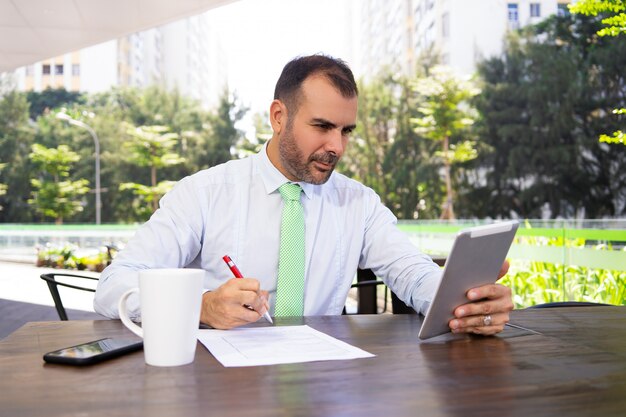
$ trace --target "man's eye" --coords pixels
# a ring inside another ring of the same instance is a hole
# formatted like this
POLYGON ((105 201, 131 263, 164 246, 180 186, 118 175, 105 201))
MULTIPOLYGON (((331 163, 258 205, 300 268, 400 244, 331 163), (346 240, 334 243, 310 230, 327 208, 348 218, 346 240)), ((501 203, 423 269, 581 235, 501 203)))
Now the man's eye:
POLYGON ((331 125, 323 124, 318 124, 317 127, 323 130, 331 130, 332 128, 332 126, 331 125))
POLYGON ((346 136, 350 135, 351 134, 352 134, 354 129, 352 128, 345 128, 347 129, 343 129, 342 134, 346 136))

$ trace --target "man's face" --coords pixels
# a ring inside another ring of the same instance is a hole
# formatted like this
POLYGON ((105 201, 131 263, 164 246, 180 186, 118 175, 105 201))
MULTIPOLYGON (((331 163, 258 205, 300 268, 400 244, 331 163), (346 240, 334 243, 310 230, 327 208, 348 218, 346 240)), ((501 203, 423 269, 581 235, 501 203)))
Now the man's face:
POLYGON ((344 98, 327 79, 321 76, 314 76, 305 80, 302 86, 302 95, 296 114, 288 114, 288 121, 286 126, 279 136, 279 155, 281 164, 284 169, 284 173, 290 180, 299 181, 315 184, 323 184, 328 180, 337 163, 345 151, 349 136, 355 126, 357 110, 357 98, 344 98))

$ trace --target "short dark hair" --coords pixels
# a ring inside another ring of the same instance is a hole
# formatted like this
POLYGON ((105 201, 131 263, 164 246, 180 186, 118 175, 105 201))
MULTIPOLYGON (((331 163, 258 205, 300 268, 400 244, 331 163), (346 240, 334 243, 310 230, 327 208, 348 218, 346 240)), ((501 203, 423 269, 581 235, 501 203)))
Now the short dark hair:
POLYGON ((327 78, 337 90, 341 93, 343 97, 350 98, 354 97, 358 95, 358 89, 352 72, 346 63, 340 59, 321 54, 309 55, 311 56, 297 57, 285 65, 275 87, 274 98, 282 101, 286 105, 288 109, 297 109, 300 96, 301 96, 301 85, 308 77, 319 74, 327 78))

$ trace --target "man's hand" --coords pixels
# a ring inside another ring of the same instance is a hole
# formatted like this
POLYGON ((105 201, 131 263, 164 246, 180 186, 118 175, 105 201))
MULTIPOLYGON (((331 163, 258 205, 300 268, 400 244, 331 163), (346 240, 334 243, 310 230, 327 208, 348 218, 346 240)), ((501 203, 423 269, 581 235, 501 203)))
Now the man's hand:
POLYGON ((217 329, 228 329, 257 321, 268 310, 268 292, 260 290, 260 284, 258 280, 250 278, 237 279, 233 278, 228 281, 214 291, 207 292, 203 296, 200 321, 217 329))
MULTIPOLYGON (((455 318, 448 323, 453 333, 472 333, 486 335, 492 335, 501 332, 504 328, 505 324, 509 321, 509 313, 513 308, 512 296, 509 288, 499 284, 490 284, 468 290, 467 298, 471 301, 456 308, 454 312, 455 318)), ((505 261, 500 271, 498 278, 500 278, 506 274, 509 268, 509 262, 505 261)))

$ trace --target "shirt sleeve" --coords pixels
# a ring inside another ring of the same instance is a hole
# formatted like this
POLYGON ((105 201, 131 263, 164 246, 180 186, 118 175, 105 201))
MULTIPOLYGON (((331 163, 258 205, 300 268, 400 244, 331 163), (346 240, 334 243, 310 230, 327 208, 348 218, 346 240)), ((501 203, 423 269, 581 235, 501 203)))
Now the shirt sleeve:
MULTIPOLYGON (((117 306, 120 296, 129 289, 138 286, 138 271, 142 269, 155 268, 183 268, 193 261, 201 250, 201 239, 203 228, 202 208, 198 201, 198 194, 194 188, 192 177, 187 177, 180 182, 160 200, 159 207, 147 222, 141 226, 123 250, 119 252, 112 263, 102 273, 98 283, 94 299, 94 308, 96 312, 110 318, 119 318, 117 306)), ((135 320, 140 319, 139 298, 132 294, 127 303, 130 318, 135 320)))
POLYGON ((397 220, 390 210, 382 204, 379 197, 372 191, 372 195, 366 206, 366 218, 363 248, 359 266, 363 269, 370 269, 404 302, 420 313, 425 315, 441 280, 442 269, 430 258, 413 245, 406 234, 397 228, 397 220))

